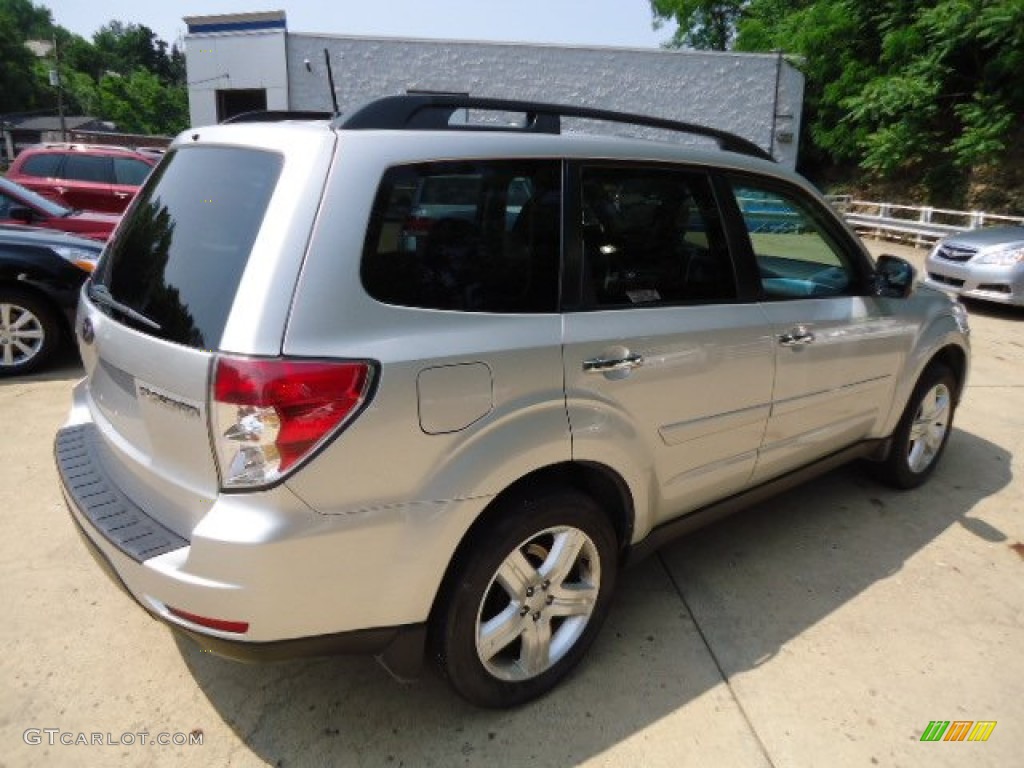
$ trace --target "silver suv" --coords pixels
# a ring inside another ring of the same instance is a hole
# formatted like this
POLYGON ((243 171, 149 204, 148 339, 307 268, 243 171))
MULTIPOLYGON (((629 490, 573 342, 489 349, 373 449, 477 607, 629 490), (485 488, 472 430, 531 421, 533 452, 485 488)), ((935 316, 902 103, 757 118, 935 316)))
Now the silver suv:
POLYGON ((858 240, 812 188, 742 139, 697 126, 579 108, 435 95, 409 95, 380 100, 344 119, 252 121, 194 129, 180 136, 145 185, 83 293, 76 325, 87 377, 76 387, 70 417, 56 438, 56 460, 71 515, 97 557, 145 610, 219 654, 266 658, 340 651, 375 652, 396 675, 409 676, 430 656, 462 697, 484 706, 513 706, 551 690, 587 652, 607 612, 620 567, 667 539, 855 457, 873 459, 881 476, 902 489, 917 486, 932 472, 944 448, 968 369, 967 324, 962 306, 940 292, 915 285, 911 265, 889 256, 874 264, 858 240), (582 117, 694 132, 719 141, 720 148, 562 133, 562 120, 582 117), (415 238, 407 236, 417 189, 456 177, 472 178, 475 197, 454 216, 418 217, 415 238), (502 121, 465 124, 449 118, 467 108, 502 121))

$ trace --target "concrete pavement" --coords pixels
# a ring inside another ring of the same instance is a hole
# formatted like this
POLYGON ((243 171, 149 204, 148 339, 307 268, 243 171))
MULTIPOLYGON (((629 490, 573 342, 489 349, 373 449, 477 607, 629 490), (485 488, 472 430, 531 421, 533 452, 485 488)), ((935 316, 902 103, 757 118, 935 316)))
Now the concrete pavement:
MULTIPOLYGON (((1019 477, 1024 467, 1024 313, 972 305, 974 369, 943 464, 926 488, 903 494, 880 487, 855 468, 846 468, 684 539, 624 575, 610 618, 590 657, 568 683, 540 702, 512 712, 485 712, 466 706, 432 675, 410 686, 395 683, 369 658, 340 658, 251 667, 213 657, 151 620, 100 572, 79 542, 61 500, 50 454, 52 434, 64 417, 71 386, 81 371, 72 356, 46 375, 0 382, 0 578, 4 611, 0 632, 0 766, 178 765, 277 766, 1018 766, 1024 725, 1024 501, 1019 477), (998 724, 986 743, 919 742, 931 720, 995 720, 998 724), (99 733, 101 745, 62 745, 60 737, 73 741, 99 733), (201 737, 203 744, 152 744, 162 732, 170 741, 201 737)), ((907 253, 894 245, 872 249, 907 253)))

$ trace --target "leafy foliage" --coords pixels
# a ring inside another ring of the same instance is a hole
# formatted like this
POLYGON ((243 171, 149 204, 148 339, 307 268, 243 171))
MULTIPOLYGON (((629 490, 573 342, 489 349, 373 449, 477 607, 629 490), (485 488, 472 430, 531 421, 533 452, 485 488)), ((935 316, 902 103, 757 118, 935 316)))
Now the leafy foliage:
POLYGON ((649 0, 657 23, 672 20, 677 22, 678 26, 673 38, 668 44, 669 47, 688 47, 713 50, 727 50, 735 40, 736 25, 742 15, 744 7, 748 5, 747 0, 723 0, 716 2, 709 0, 649 0))
POLYGON ((59 68, 68 110, 115 122, 120 130, 134 133, 173 134, 188 126, 188 111, 184 57, 181 51, 158 38, 152 30, 143 25, 111 21, 96 32, 91 42, 55 24, 50 11, 27 0, 0 0, 0 113, 56 111, 57 93, 49 82, 49 71, 54 65, 54 59, 38 59, 23 45, 26 40, 56 40, 60 58, 59 68))
POLYGON ((1010 150, 1024 105, 1024 0, 747 0, 743 2, 714 2, 695 0, 651 0, 655 19, 675 18, 682 28, 668 45, 716 49, 724 39, 728 47, 743 51, 783 50, 792 56, 806 76, 804 158, 812 169, 851 162, 884 180, 916 175, 935 186, 982 166, 999 164, 1010 150), (708 37, 706 21, 713 11, 728 19, 729 31, 708 37))

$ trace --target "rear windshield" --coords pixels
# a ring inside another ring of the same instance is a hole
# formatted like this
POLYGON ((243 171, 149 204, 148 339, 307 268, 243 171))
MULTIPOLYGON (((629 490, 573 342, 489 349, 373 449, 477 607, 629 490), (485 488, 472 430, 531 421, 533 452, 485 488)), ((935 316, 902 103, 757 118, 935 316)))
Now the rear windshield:
POLYGON ((218 347, 240 280, 284 162, 280 155, 260 150, 220 147, 190 147, 170 152, 140 194, 107 249, 93 279, 94 284, 106 287, 112 302, 97 302, 103 310, 146 333, 195 348, 218 347))

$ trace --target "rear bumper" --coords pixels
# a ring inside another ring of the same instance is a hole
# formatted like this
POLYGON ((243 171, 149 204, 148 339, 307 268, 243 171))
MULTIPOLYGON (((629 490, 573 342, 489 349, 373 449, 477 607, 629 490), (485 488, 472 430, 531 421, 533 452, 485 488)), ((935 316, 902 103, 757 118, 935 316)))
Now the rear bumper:
MULTIPOLYGON (((400 679, 411 679, 417 677, 422 666, 426 639, 426 623, 352 631, 313 637, 266 642, 243 642, 202 634, 168 621, 136 599, 104 553, 88 535, 76 515, 72 514, 72 520, 88 552, 112 582, 156 619, 164 623, 177 633, 192 640, 202 649, 230 659, 248 662, 270 662, 307 657, 353 654, 364 655, 375 655, 394 676, 400 679)), ((70 510, 75 504, 65 485, 63 493, 70 510)))
MULTIPOLYGON (((62 428, 55 441, 55 457, 65 501, 84 543, 106 573, 152 616, 193 639, 204 649, 230 658, 265 661, 343 653, 374 654, 398 677, 414 678, 423 658, 426 620, 450 554, 441 540, 434 550, 423 546, 431 527, 446 519, 442 504, 421 515, 391 510, 359 518, 286 510, 270 522, 259 495, 226 496, 193 531, 189 541, 158 523, 119 490, 104 468, 103 441, 95 424, 87 422, 62 428), (249 631, 241 633, 212 629, 172 613, 171 608, 184 613, 249 623, 249 631), (256 531, 253 520, 261 520, 267 533, 256 531)), ((271 495, 264 505, 280 499, 271 495)))

